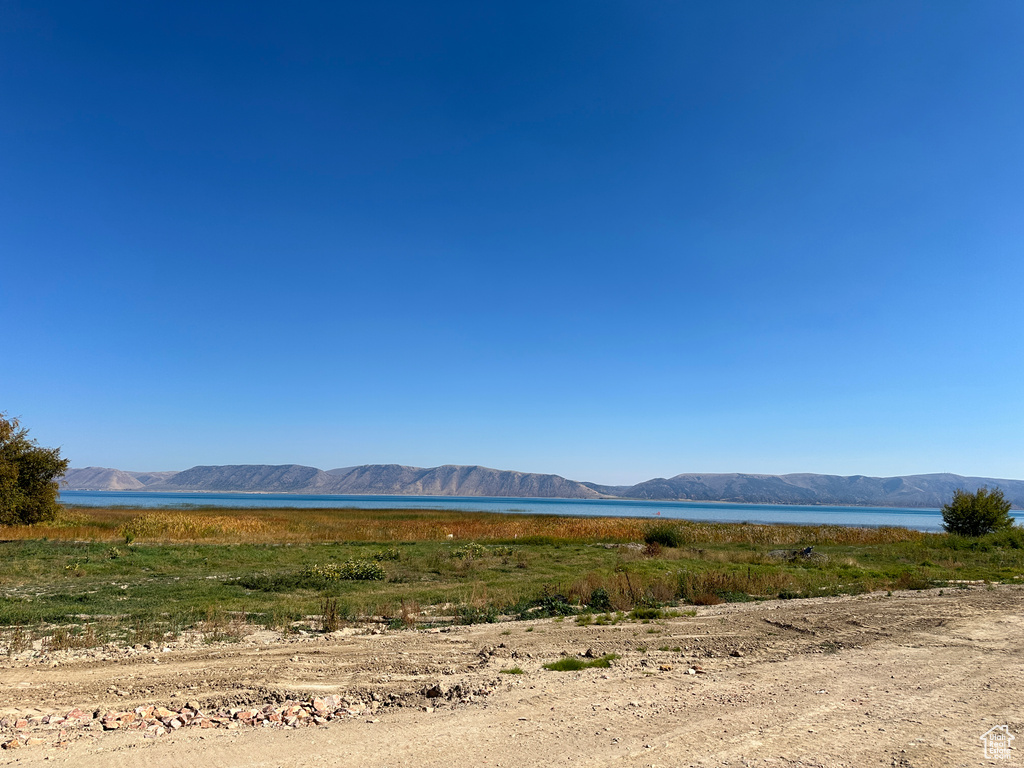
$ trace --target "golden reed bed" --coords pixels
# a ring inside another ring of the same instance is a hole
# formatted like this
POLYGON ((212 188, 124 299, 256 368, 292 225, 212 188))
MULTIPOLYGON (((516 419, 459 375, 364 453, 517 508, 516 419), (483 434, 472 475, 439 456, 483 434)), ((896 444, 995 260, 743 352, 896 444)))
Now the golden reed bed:
POLYGON ((589 517, 489 513, 415 509, 332 509, 260 508, 236 509, 215 508, 180 510, 114 507, 110 508, 65 508, 53 522, 33 525, 0 526, 0 540, 48 539, 63 540, 237 543, 307 543, 333 541, 413 542, 451 540, 470 541, 510 541, 540 537, 568 541, 619 542, 643 541, 645 533, 654 525, 677 526, 685 542, 790 546, 812 544, 861 545, 919 541, 940 535, 900 528, 859 528, 830 525, 812 526, 693 522, 643 518, 589 517))

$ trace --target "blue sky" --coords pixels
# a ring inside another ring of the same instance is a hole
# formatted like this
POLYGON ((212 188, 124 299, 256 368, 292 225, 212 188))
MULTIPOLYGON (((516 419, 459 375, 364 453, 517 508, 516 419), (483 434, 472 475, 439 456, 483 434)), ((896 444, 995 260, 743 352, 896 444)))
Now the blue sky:
POLYGON ((43 445, 60 445, 73 464, 152 470, 227 463, 300 463, 326 468, 364 463, 474 463, 618 484, 691 471, 799 472, 883 475, 942 471, 1024 478, 1024 338, 1021 309, 1024 280, 1024 6, 1016 2, 886 2, 844 3, 224 3, 3 3, 0 7, 0 315, 3 326, 0 409, 19 417, 43 445))

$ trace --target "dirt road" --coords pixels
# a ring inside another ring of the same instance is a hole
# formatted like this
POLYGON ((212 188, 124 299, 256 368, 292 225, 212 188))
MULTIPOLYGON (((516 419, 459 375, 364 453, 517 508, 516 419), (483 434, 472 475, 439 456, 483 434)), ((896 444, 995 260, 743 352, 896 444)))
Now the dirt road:
POLYGON ((1024 587, 1009 586, 729 605, 700 608, 697 614, 653 622, 581 627, 571 620, 542 620, 436 630, 282 638, 265 630, 237 643, 54 654, 0 664, 0 712, 22 716, 64 712, 76 705, 87 711, 126 710, 146 702, 175 707, 193 699, 209 710, 337 693, 346 696, 359 714, 326 725, 297 728, 182 729, 154 739, 132 731, 101 731, 98 721, 80 728, 37 727, 32 733, 43 743, 0 752, 0 762, 20 765, 313 767, 322 766, 666 766, 1024 766, 1024 587), (576 655, 620 654, 610 668, 555 673, 540 666, 565 654, 576 655), (1008 760, 985 760, 981 734, 1005 724, 1021 745, 1008 760), (518 666, 524 675, 500 673, 518 666))

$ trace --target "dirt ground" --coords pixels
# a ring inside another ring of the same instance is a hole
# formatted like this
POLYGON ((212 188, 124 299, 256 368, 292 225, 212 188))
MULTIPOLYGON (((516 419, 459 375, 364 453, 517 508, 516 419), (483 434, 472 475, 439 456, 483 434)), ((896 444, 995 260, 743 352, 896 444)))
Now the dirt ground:
POLYGON ((70 710, 127 710, 146 703, 175 708, 193 699, 211 710, 341 693, 360 713, 325 725, 293 729, 241 727, 233 730, 186 728, 153 739, 132 731, 103 731, 99 725, 68 729, 64 736, 40 726, 40 745, 0 752, 0 763, 23 765, 126 766, 245 766, 251 768, 342 766, 666 766, 928 766, 1024 765, 1019 748, 1006 760, 986 760, 980 736, 994 726, 1006 725, 1024 749, 1024 586, 1006 586, 712 606, 697 609, 697 615, 640 623, 580 627, 570 618, 415 631, 285 637, 263 630, 235 643, 41 654, 0 663, 0 712, 27 717, 70 710), (587 653, 621 655, 609 668, 567 672, 544 671, 542 663, 587 653), (500 673, 517 666, 524 675, 500 673))

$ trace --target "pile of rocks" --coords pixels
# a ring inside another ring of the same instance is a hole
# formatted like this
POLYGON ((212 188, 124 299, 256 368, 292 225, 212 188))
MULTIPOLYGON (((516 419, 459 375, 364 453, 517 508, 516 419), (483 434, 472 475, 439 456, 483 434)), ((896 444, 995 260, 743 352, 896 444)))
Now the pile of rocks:
POLYGON ((190 701, 178 710, 152 705, 141 706, 129 711, 99 711, 88 713, 76 708, 63 715, 49 715, 26 718, 8 717, 0 720, 0 727, 14 729, 15 735, 0 744, 6 750, 45 744, 50 740, 41 737, 41 732, 56 732, 55 746, 65 746, 71 728, 86 728, 105 731, 126 730, 141 731, 145 737, 154 738, 182 728, 215 728, 236 729, 244 726, 290 728, 313 725, 325 725, 332 720, 363 716, 369 710, 365 703, 349 700, 339 695, 328 695, 307 701, 291 701, 259 707, 222 709, 205 712, 197 701, 190 701))

